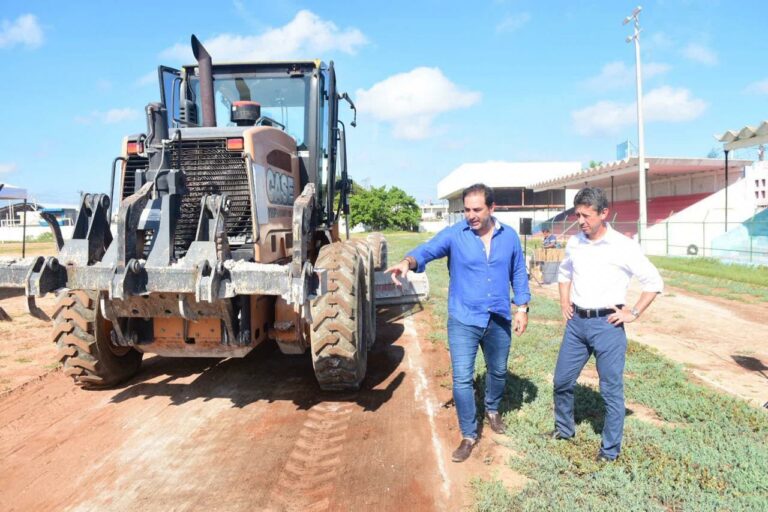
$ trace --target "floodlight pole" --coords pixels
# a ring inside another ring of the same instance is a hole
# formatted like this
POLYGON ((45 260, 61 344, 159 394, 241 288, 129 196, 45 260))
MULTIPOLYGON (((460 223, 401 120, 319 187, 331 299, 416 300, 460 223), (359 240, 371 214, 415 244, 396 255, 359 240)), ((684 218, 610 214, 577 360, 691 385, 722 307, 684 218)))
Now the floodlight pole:
POLYGON ((642 83, 640 49, 640 45, 639 41, 640 35, 639 15, 642 7, 638 6, 624 21, 624 25, 630 21, 634 21, 634 33, 626 39, 627 43, 634 41, 635 45, 636 69, 637 111, 638 135, 638 171, 639 201, 638 238, 641 245, 643 244, 647 227, 647 202, 645 158, 644 137, 642 95, 642 83))

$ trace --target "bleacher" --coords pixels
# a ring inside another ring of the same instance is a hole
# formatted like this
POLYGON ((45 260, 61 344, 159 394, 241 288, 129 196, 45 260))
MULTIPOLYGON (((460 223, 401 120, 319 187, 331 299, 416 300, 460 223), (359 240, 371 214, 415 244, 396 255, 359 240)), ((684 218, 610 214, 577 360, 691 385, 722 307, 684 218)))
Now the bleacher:
MULTIPOLYGON (((707 197, 711 193, 700 193, 696 194, 656 197, 649 199, 647 205, 647 217, 649 226, 662 222, 672 215, 686 208, 707 197)), ((614 229, 630 237, 636 234, 639 215, 639 203, 636 199, 628 201, 616 201, 609 210, 609 220, 614 229)), ((562 213, 545 222, 552 225, 553 234, 561 235, 577 220, 572 208, 565 212, 567 216, 562 213)))

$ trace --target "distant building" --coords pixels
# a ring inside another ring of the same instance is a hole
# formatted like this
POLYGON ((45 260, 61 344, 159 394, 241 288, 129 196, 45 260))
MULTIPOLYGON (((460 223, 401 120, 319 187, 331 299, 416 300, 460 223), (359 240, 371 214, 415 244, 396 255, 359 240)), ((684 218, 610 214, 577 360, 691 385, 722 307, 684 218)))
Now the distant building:
POLYGON ((448 202, 436 204, 431 202, 420 204, 419 206, 421 210, 421 221, 438 221, 447 219, 448 209, 448 202))
POLYGON ((436 232, 448 226, 448 202, 434 203, 430 202, 420 204, 421 216, 419 227, 419 232, 436 232))
POLYGON ((581 171, 581 162, 514 162, 490 161, 483 163, 469 163, 461 165, 438 183, 437 189, 439 198, 448 200, 448 221, 452 224, 463 217, 462 191, 474 183, 482 182, 494 189, 496 207, 495 212, 498 219, 517 229, 519 225, 519 218, 530 217, 534 219, 534 225, 569 207, 577 191, 563 189, 536 192, 530 187, 536 183, 581 171))

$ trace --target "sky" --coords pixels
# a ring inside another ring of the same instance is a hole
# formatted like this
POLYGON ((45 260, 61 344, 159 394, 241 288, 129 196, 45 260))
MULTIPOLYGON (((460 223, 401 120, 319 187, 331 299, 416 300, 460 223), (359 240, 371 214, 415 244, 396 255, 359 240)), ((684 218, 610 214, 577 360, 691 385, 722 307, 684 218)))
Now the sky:
MULTIPOLYGON (((436 183, 464 163, 498 161, 615 161, 616 145, 626 140, 637 143, 634 44, 624 41, 633 29, 621 22, 638 4, 623 1, 413 0, 326 2, 286 0, 154 1, 113 2, 0 0, 0 181, 27 188, 31 197, 42 203, 77 203, 80 192, 107 192, 112 160, 119 155, 122 137, 147 130, 142 107, 160 98, 155 69, 161 64, 175 67, 193 62, 188 46, 191 33, 198 36, 217 62, 237 60, 313 59, 334 60, 340 90, 348 92, 359 108, 358 126, 347 133, 349 175, 365 186, 398 186, 421 201, 437 200, 436 183)), ((768 1, 654 0, 645 2, 640 16, 646 156, 702 157, 723 147, 712 136, 768 119, 768 70, 764 27, 768 14, 768 1)), ((754 159, 755 150, 743 150, 732 156, 754 159)), ((342 106, 342 120, 351 121, 351 112, 342 106)))

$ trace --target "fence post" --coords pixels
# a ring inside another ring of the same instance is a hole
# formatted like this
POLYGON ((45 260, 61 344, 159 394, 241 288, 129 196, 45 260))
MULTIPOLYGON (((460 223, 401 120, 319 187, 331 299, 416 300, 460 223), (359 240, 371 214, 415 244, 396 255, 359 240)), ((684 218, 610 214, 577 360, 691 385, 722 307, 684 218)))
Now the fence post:
POLYGON ((665 239, 665 255, 669 257, 669 221, 665 221, 665 232, 666 230, 665 239))
POLYGON ((706 252, 706 222, 702 220, 702 257, 705 256, 706 252))
POLYGON ((752 263, 753 245, 753 237, 748 233, 749 240, 750 242, 749 247, 750 245, 749 254, 749 262, 752 263))

